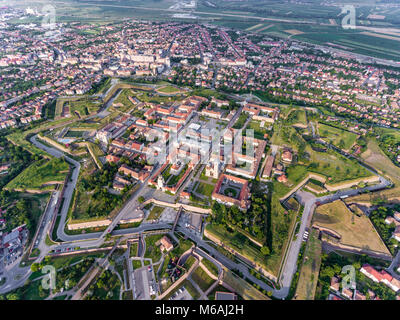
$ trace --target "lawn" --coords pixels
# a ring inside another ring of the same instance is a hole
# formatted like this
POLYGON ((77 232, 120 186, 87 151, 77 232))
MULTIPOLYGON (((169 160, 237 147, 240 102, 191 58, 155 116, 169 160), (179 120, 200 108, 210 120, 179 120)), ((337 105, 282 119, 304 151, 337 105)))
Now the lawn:
POLYGON ((124 106, 113 106, 112 108, 119 111, 124 112, 128 111, 128 110, 134 106, 134 105, 129 99, 129 97, 133 97, 134 95, 131 89, 122 89, 118 96, 114 101, 113 103, 114 105, 118 104, 122 104, 124 106))
POLYGON ((171 164, 167 166, 162 173, 162 175, 164 179, 165 183, 168 180, 171 175, 170 172, 170 170, 172 166, 171 164))
POLYGON ((297 295, 296 300, 314 300, 315 292, 317 286, 318 278, 321 262, 322 246, 321 242, 318 238, 318 231, 314 229, 311 230, 309 238, 306 249, 304 254, 304 258, 299 277, 296 294, 297 295))
POLYGON ((372 201, 379 200, 391 201, 396 200, 396 201, 400 200, 400 168, 394 165, 390 159, 385 155, 378 145, 375 139, 368 141, 368 148, 361 156, 364 161, 376 169, 382 174, 388 176, 395 183, 395 188, 380 191, 371 193, 362 194, 354 197, 348 198, 355 202, 367 203, 372 201))
POLYGON ((378 145, 377 141, 374 139, 372 139, 368 142, 367 149, 361 156, 365 161, 365 162, 381 172, 391 177, 394 183, 398 186, 400 186, 400 168, 394 165, 392 161, 385 155, 378 145))
POLYGON ((130 255, 128 256, 132 257, 136 257, 138 252, 138 244, 136 241, 135 243, 131 243, 130 248, 130 255))
POLYGON ((162 96, 156 95, 150 96, 148 92, 142 92, 136 96, 139 100, 143 102, 147 102, 159 104, 163 104, 168 103, 172 101, 176 101, 181 99, 183 98, 178 98, 179 94, 178 96, 162 96))
POLYGON ((175 235, 179 240, 179 246, 177 246, 170 252, 172 255, 180 257, 183 253, 190 249, 193 245, 193 243, 190 239, 186 239, 179 234, 180 233, 175 233, 175 235))
POLYGON ((147 220, 154 220, 158 219, 161 215, 165 208, 164 207, 154 206, 150 212, 149 216, 148 216, 147 220))
POLYGON ((180 91, 181 90, 173 86, 167 85, 169 86, 165 86, 158 88, 160 89, 157 89, 158 92, 168 94, 179 93, 180 91))
POLYGON ((132 262, 132 268, 135 269, 133 270, 138 269, 142 267, 142 264, 140 260, 131 260, 132 262))
POLYGON ((314 183, 310 181, 306 184, 306 188, 307 187, 311 188, 319 193, 326 192, 327 190, 318 184, 314 183))
MULTIPOLYGON (((252 120, 253 121, 250 121, 246 127, 246 131, 245 129, 242 134, 245 135, 247 130, 254 130, 254 138, 259 139, 264 139, 265 134, 269 133, 268 132, 268 131, 265 127, 261 127, 261 122, 252 120)), ((268 123, 265 123, 264 126, 268 126, 268 123)))
POLYGON ((155 263, 159 261, 162 255, 160 248, 156 244, 164 235, 160 234, 162 235, 156 235, 146 236, 145 240, 146 244, 146 251, 144 257, 144 258, 148 258, 152 259, 153 263, 155 263))
POLYGON ((214 276, 218 277, 218 269, 216 265, 209 260, 207 259, 203 259, 202 262, 204 265, 214 276))
POLYGON ((312 151, 311 147, 307 146, 306 151, 310 156, 310 163, 306 165, 299 164, 290 166, 287 170, 287 175, 289 182, 295 185, 302 181, 306 176, 308 172, 313 172, 327 177, 327 183, 331 185, 332 184, 363 178, 369 177, 373 174, 363 167, 355 160, 349 159, 332 150, 329 150, 325 152, 312 151))
POLYGON ((197 290, 189 280, 185 279, 183 282, 183 287, 187 290, 194 300, 196 300, 200 298, 200 294, 197 290))
POLYGON ((233 273, 233 272, 227 269, 224 269, 224 272, 223 281, 233 288, 235 291, 237 293, 246 300, 271 300, 247 282, 233 273))
POLYGON ((178 175, 171 175, 171 176, 167 182, 166 180, 166 185, 170 187, 174 187, 184 175, 185 173, 188 169, 188 165, 186 164, 182 169, 178 175))
POLYGON ((314 163, 318 163, 318 167, 310 169, 310 171, 326 176, 328 179, 327 183, 332 184, 356 179, 365 177, 369 177, 373 174, 359 164, 356 160, 352 160, 345 157, 333 151, 328 151, 323 153, 314 151, 310 151, 311 157, 311 161, 314 163))
POLYGON ((318 128, 319 134, 323 140, 332 144, 335 146, 344 150, 349 150, 353 145, 357 139, 358 135, 352 132, 321 123, 318 123, 318 128))
POLYGON ((271 214, 270 218, 271 222, 271 230, 272 234, 271 238, 272 244, 272 252, 266 259, 267 270, 270 270, 273 275, 278 275, 279 271, 282 261, 284 255, 289 241, 289 235, 293 227, 296 220, 296 211, 286 210, 282 205, 279 199, 279 194, 277 186, 283 184, 276 182, 271 186, 272 191, 271 202, 271 214))
MULTIPOLYGON (((43 159, 32 164, 15 178, 10 182, 5 187, 10 190, 15 189, 42 189, 46 187, 45 184, 50 184, 63 183, 66 176, 69 170, 69 166, 64 159, 53 158, 52 160, 43 159)), ((53 187, 48 188, 53 190, 53 187)))
POLYGON ((227 231, 225 227, 221 227, 214 224, 209 224, 206 226, 206 230, 221 241, 227 246, 233 249, 246 258, 252 261, 264 265, 266 268, 266 263, 267 259, 262 255, 259 247, 254 244, 250 241, 245 242, 241 241, 241 236, 243 237, 245 236, 238 232, 233 232, 231 233, 227 231))
POLYGON ((82 99, 74 101, 69 101, 68 104, 70 108, 70 113, 73 117, 77 112, 81 118, 86 116, 95 112, 99 109, 101 105, 100 103, 96 103, 92 100, 88 99, 82 99))
POLYGON ((301 108, 297 109, 291 109, 291 110, 287 116, 287 121, 292 124, 306 126, 307 124, 306 114, 304 109, 299 109, 301 108))
POLYGON ((199 182, 196 189, 196 192, 203 195, 207 197, 211 197, 211 195, 213 191, 215 186, 207 183, 199 182))
POLYGON ((239 129, 243 128, 244 125, 249 117, 248 113, 242 112, 237 120, 233 126, 234 129, 239 129))
POLYGON ((107 251, 102 251, 102 252, 87 254, 77 254, 64 256, 56 257, 51 257, 49 264, 53 266, 57 269, 68 266, 85 258, 96 258, 103 257, 106 252, 107 251))
POLYGON ((340 243, 342 244, 383 253, 390 254, 384 243, 368 218, 364 215, 360 216, 360 217, 352 213, 341 200, 335 200, 337 201, 317 207, 316 211, 313 218, 313 225, 327 228, 340 236, 340 243))
POLYGON ((204 293, 215 281, 200 267, 197 267, 195 271, 190 274, 192 275, 190 275, 193 281, 195 281, 199 286, 204 293))
POLYGON ((186 270, 189 270, 194 263, 195 263, 196 259, 197 258, 195 258, 191 255, 190 255, 185 262, 185 264, 183 265, 186 270))

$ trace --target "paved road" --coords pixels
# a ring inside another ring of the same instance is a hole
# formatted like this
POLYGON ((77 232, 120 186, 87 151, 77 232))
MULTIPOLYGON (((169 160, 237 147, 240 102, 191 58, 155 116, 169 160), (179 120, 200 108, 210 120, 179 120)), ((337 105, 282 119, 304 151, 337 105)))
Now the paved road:
MULTIPOLYGON (((205 241, 199 237, 188 232, 186 228, 178 227, 179 232, 180 231, 210 252, 213 257, 230 270, 236 269, 243 273, 243 275, 267 291, 273 291, 273 297, 284 299, 287 296, 293 276, 296 271, 297 261, 303 235, 310 217, 314 211, 316 202, 325 203, 334 201, 345 195, 349 196, 353 196, 366 191, 375 191, 388 186, 392 183, 380 176, 380 184, 360 189, 353 189, 341 190, 334 194, 318 198, 302 191, 297 191, 296 195, 300 201, 304 206, 304 210, 300 227, 299 237, 290 246, 280 279, 281 283, 281 289, 275 290, 260 280, 252 276, 249 272, 248 266, 243 263, 237 263, 229 259, 216 250, 205 241)), ((65 243, 48 247, 43 246, 40 258, 44 257, 50 250, 70 246, 80 246, 81 248, 98 247, 103 243, 103 237, 108 233, 112 233, 112 235, 123 235, 136 234, 144 231, 168 228, 172 226, 166 223, 150 224, 143 223, 142 225, 136 228, 124 229, 112 231, 124 214, 131 210, 133 210, 139 206, 137 200, 147 184, 147 179, 126 204, 106 231, 97 233, 74 235, 66 235, 64 231, 64 227, 73 192, 75 188, 79 174, 80 164, 60 151, 54 148, 48 147, 38 141, 35 135, 30 140, 37 147, 58 158, 63 157, 73 166, 73 171, 71 179, 68 183, 65 192, 65 198, 61 213, 61 220, 57 232, 58 238, 66 242, 65 243)), ((10 271, 7 276, 13 278, 12 283, 0 288, 0 294, 22 285, 30 274, 30 270, 27 266, 26 268, 16 268, 10 271), (23 276, 15 281, 17 274, 23 276)), ((240 113, 240 108, 228 126, 232 125, 240 113)))
POLYGON ((178 226, 178 231, 182 232, 186 236, 191 239, 200 247, 206 249, 209 253, 211 257, 215 258, 219 263, 227 268, 227 269, 232 270, 236 269, 243 273, 243 275, 249 279, 253 282, 257 284, 263 289, 274 292, 274 288, 271 287, 264 282, 256 278, 249 273, 249 268, 246 264, 242 263, 237 263, 229 259, 213 247, 206 241, 188 231, 189 229, 178 226))
POLYGON ((37 140, 37 136, 35 134, 30 140, 35 146, 45 151, 51 155, 58 158, 64 157, 66 161, 70 163, 72 167, 72 175, 65 188, 64 199, 63 205, 61 211, 61 218, 58 227, 57 232, 57 236, 60 240, 65 241, 70 241, 86 239, 92 238, 92 235, 82 235, 82 237, 71 236, 64 233, 64 228, 68 212, 72 198, 73 192, 76 187, 77 182, 79 175, 80 167, 80 163, 66 155, 62 152, 54 148, 45 145, 41 143, 37 140))
MULTIPOLYGON (((33 248, 37 248, 41 251, 39 255, 34 262, 41 262, 48 252, 48 248, 46 244, 46 236, 48 232, 51 225, 51 221, 54 215, 55 206, 57 205, 58 191, 52 193, 45 213, 39 227, 38 233, 35 239, 35 243, 37 243, 37 245, 34 244, 33 248)), ((30 267, 20 267, 21 258, 17 259, 15 263, 5 268, 5 275, 7 279, 6 283, 0 288, 0 294, 3 294, 16 288, 22 286, 31 274, 30 267)))
POLYGON ((280 290, 275 290, 273 294, 274 297, 283 299, 287 297, 294 274, 297 268, 297 261, 300 250, 302 239, 309 222, 314 211, 317 203, 323 204, 335 201, 339 199, 343 196, 354 196, 358 194, 366 192, 367 190, 371 192, 376 191, 391 185, 391 182, 379 175, 380 183, 376 185, 358 189, 347 189, 341 190, 333 194, 317 198, 311 194, 300 190, 296 191, 296 196, 300 202, 304 207, 301 223, 297 239, 293 242, 290 245, 280 278, 281 288, 280 290))
POLYGON ((140 202, 139 204, 138 199, 143 193, 144 192, 149 180, 156 171, 159 165, 155 165, 151 173, 147 179, 142 183, 141 184, 138 190, 136 190, 129 200, 125 203, 123 207, 107 228, 101 235, 102 238, 106 236, 107 234, 112 232, 112 231, 118 224, 122 217, 127 215, 131 212, 137 210, 140 206, 140 202))

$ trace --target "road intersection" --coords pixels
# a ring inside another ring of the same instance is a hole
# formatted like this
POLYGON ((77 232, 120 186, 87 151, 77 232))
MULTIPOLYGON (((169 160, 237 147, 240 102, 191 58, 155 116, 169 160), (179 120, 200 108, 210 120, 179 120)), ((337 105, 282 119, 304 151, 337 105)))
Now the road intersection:
MULTIPOLYGON (((140 206, 138 199, 144 191, 148 181, 158 167, 155 166, 149 178, 141 184, 104 232, 100 232, 75 235, 67 235, 64 230, 69 208, 79 175, 80 163, 59 150, 39 142, 36 135, 29 139, 35 146, 58 158, 64 157, 72 168, 72 174, 65 188, 63 205, 61 209, 61 218, 57 230, 57 236, 62 242, 50 246, 46 245, 45 240, 51 225, 50 220, 47 220, 38 237, 40 241, 40 255, 34 261, 39 262, 51 252, 64 251, 69 248, 73 250, 77 247, 81 249, 94 248, 103 245, 107 234, 114 236, 135 236, 147 231, 172 228, 171 224, 163 222, 153 223, 142 223, 140 227, 114 230, 123 216, 140 206)), ((248 266, 244 263, 230 260, 201 238, 178 225, 177 230, 195 242, 198 247, 205 249, 220 263, 228 269, 240 271, 243 275, 266 291, 272 291, 274 298, 285 299, 289 293, 291 282, 295 273, 302 240, 302 236, 298 236, 295 240, 291 239, 279 279, 280 289, 275 289, 250 274, 248 266)), ((346 189, 318 198, 300 189, 294 194, 303 206, 304 210, 300 224, 299 234, 303 235, 317 204, 322 204, 332 202, 346 196, 353 196, 365 192, 372 192, 391 186, 392 182, 379 175, 379 184, 358 189, 346 189)), ((9 276, 5 285, 0 288, 0 293, 4 293, 23 285, 31 273, 30 267, 21 267, 16 263, 13 268, 7 271, 9 276)), ((53 212, 49 217, 55 217, 53 212)), ((49 208, 54 209, 54 205, 49 208)))

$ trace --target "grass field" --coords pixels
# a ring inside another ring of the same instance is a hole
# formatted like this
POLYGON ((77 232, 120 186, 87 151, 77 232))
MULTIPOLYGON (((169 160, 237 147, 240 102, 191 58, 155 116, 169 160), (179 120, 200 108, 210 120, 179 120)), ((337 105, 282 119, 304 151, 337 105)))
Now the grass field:
POLYGON ((214 185, 212 185, 207 183, 199 182, 196 189, 196 192, 203 195, 207 197, 211 197, 211 195, 214 189, 214 185))
POLYGON ((136 241, 135 243, 131 243, 130 248, 130 250, 129 257, 136 257, 138 252, 138 244, 136 241))
POLYGON ((360 165, 357 161, 349 159, 329 149, 327 152, 319 152, 312 150, 310 146, 306 146, 306 151, 309 155, 309 163, 307 166, 300 164, 290 166, 287 170, 287 175, 291 184, 295 185, 303 180, 306 176, 308 172, 313 172, 327 177, 327 184, 333 184, 356 179, 361 178, 369 177, 373 174, 360 165), (309 167, 308 165, 312 163, 316 165, 309 167))
POLYGON ((289 120, 289 122, 295 125, 300 125, 305 126, 307 125, 307 121, 306 114, 305 110, 301 108, 297 108, 293 109, 290 109, 290 111, 288 115, 287 116, 287 120, 289 120))
POLYGON ((225 282, 229 285, 242 297, 246 300, 271 300, 267 296, 263 294, 244 280, 236 275, 231 271, 227 269, 224 269, 224 273, 223 280, 225 282))
POLYGON ((165 208, 164 207, 154 206, 150 212, 149 216, 148 216, 147 220, 154 220, 158 219, 161 215, 165 208))
POLYGON ((131 89, 122 89, 118 96, 114 101, 113 103, 114 105, 121 104, 124 106, 120 107, 114 107, 113 105, 113 108, 119 111, 124 112, 128 111, 130 109, 134 106, 132 102, 129 99, 129 97, 133 97, 134 95, 131 89))
POLYGON ((200 298, 200 294, 197 290, 189 280, 185 279, 183 282, 183 287, 187 288, 186 289, 193 298, 195 300, 199 299, 200 298))
POLYGON ((202 262, 206 267, 214 276, 218 277, 218 269, 216 265, 209 260, 207 259, 203 259, 202 262))
POLYGON ((318 126, 319 133, 323 140, 327 141, 335 146, 344 150, 349 150, 353 145, 358 138, 357 134, 341 129, 321 123, 319 123, 318 126))
POLYGON ((91 219, 101 219, 109 214, 111 212, 104 212, 103 207, 103 199, 99 197, 95 197, 91 192, 85 191, 82 185, 82 181, 88 178, 96 169, 94 162, 90 158, 81 169, 80 174, 73 199, 72 208, 71 206, 72 213, 72 217, 74 220, 91 219), (91 215, 92 212, 96 212, 100 214, 96 216, 91 215))
POLYGON ((158 92, 168 94, 172 94, 181 92, 181 90, 180 89, 170 85, 166 85, 168 86, 163 86, 157 89, 158 92))
POLYGON ((396 187, 393 188, 371 193, 362 194, 354 197, 348 198, 355 202, 363 202, 369 203, 376 200, 393 201, 400 201, 400 168, 394 165, 391 160, 387 157, 379 147, 375 139, 368 141, 368 149, 360 156, 364 161, 376 169, 382 174, 388 176, 392 180, 396 187))
POLYGON ((14 144, 22 147, 29 152, 40 156, 49 157, 49 155, 44 151, 36 147, 27 140, 28 136, 32 135, 41 131, 44 131, 52 127, 58 126, 75 121, 67 118, 62 118, 64 119, 54 120, 55 121, 41 123, 40 125, 34 127, 34 128, 23 131, 18 131, 7 136, 7 139, 14 144))
POLYGON ((314 183, 310 181, 306 184, 306 187, 310 187, 311 188, 319 193, 326 192, 327 190, 318 184, 314 183))
POLYGON ((197 267, 194 272, 192 272, 190 276, 191 276, 192 280, 196 282, 204 293, 215 281, 200 267, 197 267))
POLYGON ((309 238, 306 249, 304 254, 304 258, 303 263, 301 268, 296 293, 296 300, 314 300, 315 292, 317 286, 318 278, 321 262, 322 245, 320 240, 318 238, 318 230, 312 229, 310 233, 309 238))
POLYGON ((239 129, 243 128, 244 125, 248 118, 248 114, 244 112, 242 112, 238 118, 233 126, 234 129, 239 129))
POLYGON ((372 166, 384 174, 389 176, 393 181, 396 185, 400 187, 400 168, 394 165, 390 159, 385 155, 378 145, 375 139, 371 139, 368 143, 366 151, 360 156, 364 159, 366 163, 372 166))
MULTIPOLYGON (((55 183, 63 183, 66 176, 69 170, 69 166, 65 160, 56 158, 50 159, 52 160, 43 159, 32 164, 15 178, 6 185, 6 188, 11 190, 14 189, 40 189, 42 190, 47 187, 46 184, 55 183)), ((55 187, 50 186, 50 190, 55 187)))
POLYGON ((337 200, 337 201, 317 207, 316 211, 313 218, 313 224, 331 230, 340 235, 340 243, 342 244, 388 254, 390 253, 383 242, 379 235, 376 231, 371 222, 365 215, 360 216, 360 217, 352 213, 341 200, 337 200))
MULTIPOLYGON (((252 120, 253 121, 250 121, 246 127, 246 130, 244 130, 243 134, 246 134, 246 131, 249 130, 254 130, 254 138, 259 139, 264 139, 265 134, 269 133, 268 132, 268 131, 265 127, 261 127, 261 122, 252 120)), ((268 124, 265 124, 265 126, 268 126, 268 124)))
POLYGON ((146 251, 144 257, 145 258, 151 258, 153 262, 154 263, 158 262, 158 261, 161 257, 162 254, 160 248, 155 244, 165 235, 150 235, 152 236, 148 236, 145 238, 146 246, 146 251))
MULTIPOLYGON (((240 238, 240 233, 238 232, 229 233, 226 229, 216 225, 207 224, 206 230, 221 241, 227 246, 233 249, 243 256, 251 261, 264 265, 266 269, 270 270, 270 265, 265 262, 269 261, 261 254, 259 247, 254 244, 250 241, 246 243, 236 240, 240 238)), ((270 272, 275 271, 274 269, 270 272)))
POLYGON ((101 252, 88 254, 79 254, 66 256, 54 257, 51 258, 49 264, 53 266, 57 269, 68 266, 79 261, 80 261, 85 258, 89 258, 91 257, 96 258, 103 257, 105 253, 105 251, 101 252))

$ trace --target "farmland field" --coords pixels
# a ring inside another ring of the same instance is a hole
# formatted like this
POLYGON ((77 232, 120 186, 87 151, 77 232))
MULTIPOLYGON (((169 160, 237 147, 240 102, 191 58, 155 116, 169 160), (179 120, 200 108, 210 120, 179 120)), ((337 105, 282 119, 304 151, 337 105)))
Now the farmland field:
MULTIPOLYGON (((299 3, 272 1, 257 2, 253 0, 243 1, 212 1, 196 1, 197 5, 192 13, 201 21, 254 33, 259 33, 277 37, 293 39, 321 45, 341 46, 352 52, 386 59, 400 60, 398 34, 399 29, 398 24, 399 14, 398 10, 389 10, 383 6, 376 6, 375 1, 365 1, 357 4, 356 17, 356 23, 357 29, 343 29, 342 24, 341 6, 328 5, 315 0, 299 3), (398 33, 385 31, 391 28, 398 33)), ((178 18, 173 15, 178 12, 177 2, 173 0, 142 1, 138 0, 127 0, 116 2, 98 0, 77 2, 72 0, 57 3, 57 17, 60 22, 69 22, 77 19, 99 25, 109 22, 126 18, 144 19, 154 21, 168 21, 175 20, 183 22, 193 22, 194 19, 178 18)), ((12 20, 12 23, 21 23, 38 22, 35 18, 23 20, 17 18, 12 20)), ((38 1, 30 1, 29 6, 42 3, 38 1)))

